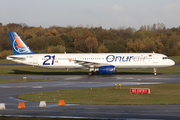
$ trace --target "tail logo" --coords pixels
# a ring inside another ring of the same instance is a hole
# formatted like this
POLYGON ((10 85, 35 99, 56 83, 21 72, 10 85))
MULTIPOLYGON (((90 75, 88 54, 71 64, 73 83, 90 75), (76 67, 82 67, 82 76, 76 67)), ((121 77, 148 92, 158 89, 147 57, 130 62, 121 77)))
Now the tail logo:
POLYGON ((29 48, 25 45, 19 36, 14 36, 13 47, 16 52, 21 53, 29 53, 30 52, 29 48))

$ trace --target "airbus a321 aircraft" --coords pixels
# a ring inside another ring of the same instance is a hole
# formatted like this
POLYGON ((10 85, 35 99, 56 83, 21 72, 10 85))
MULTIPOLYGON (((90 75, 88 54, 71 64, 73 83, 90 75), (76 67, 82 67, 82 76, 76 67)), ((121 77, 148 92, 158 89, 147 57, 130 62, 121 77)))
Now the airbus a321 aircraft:
POLYGON ((154 75, 156 75, 156 72, 157 68, 163 68, 172 66, 176 63, 173 60, 169 59, 166 55, 155 53, 71 53, 57 54, 53 53, 37 54, 32 51, 20 37, 16 32, 9 32, 9 34, 11 42, 13 49, 14 55, 7 56, 7 59, 10 60, 20 63, 21 63, 34 66, 47 68, 64 69, 89 69, 89 71, 88 75, 93 75, 94 73, 95 72, 104 73, 108 74, 113 73, 119 68, 130 68, 134 69, 143 68, 149 68, 154 69, 154 75))

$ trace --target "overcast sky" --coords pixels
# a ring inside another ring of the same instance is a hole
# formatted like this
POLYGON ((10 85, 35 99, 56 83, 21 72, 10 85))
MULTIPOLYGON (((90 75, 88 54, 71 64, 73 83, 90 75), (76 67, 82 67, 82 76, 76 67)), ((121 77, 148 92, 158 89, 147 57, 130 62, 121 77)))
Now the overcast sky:
POLYGON ((111 28, 128 27, 133 27, 139 29, 141 25, 151 25, 159 23, 164 23, 167 28, 178 27, 180 24, 180 0, 0 0, 0 22, 4 25, 11 23, 25 23, 29 26, 33 26, 37 27, 41 26, 47 28, 53 25, 65 27, 70 25, 75 27, 79 25, 87 26, 87 25, 96 27, 101 26, 107 29, 111 28))

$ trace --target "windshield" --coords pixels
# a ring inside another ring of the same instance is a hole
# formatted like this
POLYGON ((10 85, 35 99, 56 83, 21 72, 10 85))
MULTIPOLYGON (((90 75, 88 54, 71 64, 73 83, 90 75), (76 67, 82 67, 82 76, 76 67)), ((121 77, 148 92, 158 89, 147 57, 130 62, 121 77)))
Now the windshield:
POLYGON ((168 57, 164 57, 161 59, 170 59, 168 57))

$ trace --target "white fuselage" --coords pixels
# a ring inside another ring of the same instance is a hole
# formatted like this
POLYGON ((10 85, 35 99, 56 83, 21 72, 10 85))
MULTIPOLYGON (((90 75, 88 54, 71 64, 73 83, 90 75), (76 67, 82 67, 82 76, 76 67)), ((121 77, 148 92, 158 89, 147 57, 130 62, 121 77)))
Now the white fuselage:
POLYGON ((75 68, 82 69, 88 69, 92 67, 97 68, 99 63, 101 65, 99 66, 106 65, 112 65, 116 67, 114 68, 161 68, 173 66, 175 63, 173 60, 169 59, 166 55, 155 53, 76 53, 54 54, 50 54, 46 53, 48 54, 34 54, 16 55, 12 55, 7 57, 8 60, 11 60, 16 62, 35 66, 48 68, 63 69, 71 69, 75 68), (89 63, 94 63, 94 64, 86 66, 86 62, 89 63), (77 63, 76 61, 81 61, 77 63), (82 61, 83 65, 81 63, 82 61))

